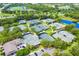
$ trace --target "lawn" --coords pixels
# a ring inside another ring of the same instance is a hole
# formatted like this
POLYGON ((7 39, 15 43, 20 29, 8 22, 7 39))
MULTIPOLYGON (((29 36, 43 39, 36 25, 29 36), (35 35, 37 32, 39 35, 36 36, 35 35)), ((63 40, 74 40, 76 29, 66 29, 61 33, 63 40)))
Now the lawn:
POLYGON ((0 16, 5 16, 5 17, 13 15, 14 15, 16 14, 12 14, 0 13, 0 16))
POLYGON ((60 18, 68 20, 76 21, 78 20, 70 17, 61 16, 63 17, 60 18))
POLYGON ((7 10, 15 11, 19 11, 17 10, 21 11, 26 10, 26 7, 22 6, 17 6, 15 7, 11 7, 7 10))
POLYGON ((46 29, 48 30, 44 31, 50 35, 53 33, 53 28, 52 30, 50 29, 46 29))

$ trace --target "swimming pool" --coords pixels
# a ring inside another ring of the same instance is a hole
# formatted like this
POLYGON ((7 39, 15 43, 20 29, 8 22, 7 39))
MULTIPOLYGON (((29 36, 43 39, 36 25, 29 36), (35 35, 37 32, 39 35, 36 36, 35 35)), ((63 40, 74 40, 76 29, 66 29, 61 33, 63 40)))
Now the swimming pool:
POLYGON ((77 23, 76 26, 76 28, 79 28, 79 23, 77 23))
POLYGON ((74 22, 69 20, 61 19, 60 23, 61 23, 66 25, 75 24, 75 28, 79 28, 79 23, 74 23, 74 22))

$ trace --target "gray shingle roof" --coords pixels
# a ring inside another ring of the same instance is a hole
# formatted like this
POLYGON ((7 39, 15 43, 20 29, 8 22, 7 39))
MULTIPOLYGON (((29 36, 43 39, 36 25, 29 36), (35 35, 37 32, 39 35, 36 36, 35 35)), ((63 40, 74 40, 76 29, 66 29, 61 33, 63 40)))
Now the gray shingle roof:
POLYGON ((25 27, 27 26, 21 25, 16 26, 18 27, 22 30, 24 30, 24 29, 28 27, 25 27))
POLYGON ((44 19, 41 21, 47 21, 45 22, 51 23, 55 21, 54 19, 46 18, 48 19, 44 19))
POLYGON ((57 27, 55 28, 58 29, 63 28, 63 25, 60 23, 53 23, 49 25, 53 26, 57 27))
POLYGON ((4 30, 4 27, 2 26, 0 26, 0 32, 4 30))
POLYGON ((42 39, 53 40, 55 39, 53 37, 48 35, 49 34, 41 34, 39 37, 42 39))
POLYGON ((31 24, 36 24, 40 23, 40 21, 35 19, 36 20, 30 20, 26 22, 29 22, 31 24))
POLYGON ((65 31, 62 31, 58 32, 52 35, 52 36, 56 38, 60 38, 62 40, 66 42, 72 42, 73 39, 74 41, 75 36, 69 32, 65 31))
POLYGON ((23 24, 27 22, 24 20, 19 20, 19 24, 23 24))
POLYGON ((37 25, 33 26, 33 27, 36 32, 40 32, 40 31, 48 29, 48 26, 41 24, 37 25))
POLYGON ((37 35, 29 34, 28 35, 24 35, 23 37, 24 41, 23 39, 24 43, 32 45, 38 45, 40 43, 39 40, 38 36, 37 35))

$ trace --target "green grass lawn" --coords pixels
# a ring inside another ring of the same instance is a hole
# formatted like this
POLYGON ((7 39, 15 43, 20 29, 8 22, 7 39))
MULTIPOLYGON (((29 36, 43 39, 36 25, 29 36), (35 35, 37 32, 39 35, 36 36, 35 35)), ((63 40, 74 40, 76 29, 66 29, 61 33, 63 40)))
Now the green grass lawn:
POLYGON ((53 29, 51 30, 52 29, 47 29, 49 30, 44 31, 50 35, 53 33, 53 29))
POLYGON ((16 14, 12 14, 0 13, 0 16, 5 16, 5 17, 13 15, 14 15, 16 14))
POLYGON ((78 20, 70 17, 61 16, 63 17, 60 18, 68 20, 76 21, 78 20))
POLYGON ((9 10, 16 11, 17 11, 20 10, 18 11, 26 10, 26 7, 22 6, 16 6, 18 7, 13 7, 9 8, 9 10))

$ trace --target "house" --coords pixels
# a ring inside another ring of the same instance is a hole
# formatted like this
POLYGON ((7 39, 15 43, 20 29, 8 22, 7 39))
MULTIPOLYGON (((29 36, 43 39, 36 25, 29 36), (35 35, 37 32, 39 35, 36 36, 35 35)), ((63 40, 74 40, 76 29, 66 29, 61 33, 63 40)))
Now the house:
POLYGON ((55 20, 53 19, 48 18, 46 19, 41 20, 44 22, 51 23, 55 22, 55 20))
POLYGON ((55 29, 60 29, 64 27, 65 26, 60 23, 56 23, 58 22, 50 24, 51 26, 55 26, 57 28, 55 29))
POLYGON ((43 48, 42 48, 38 49, 39 50, 32 52, 34 53, 30 53, 29 55, 26 56, 43 56, 41 55, 45 52, 41 50, 45 49, 43 48))
POLYGON ((18 49, 18 47, 17 49, 18 45, 22 43, 21 39, 16 39, 14 40, 13 40, 4 44, 3 47, 6 57, 7 56, 15 54, 18 49))
POLYGON ((22 30, 26 29, 27 27, 23 25, 19 25, 16 27, 18 27, 22 30))
POLYGON ((42 56, 43 54, 44 53, 40 50, 34 53, 34 54, 38 56, 42 56))
POLYGON ((23 42, 26 44, 34 45, 38 45, 40 43, 39 40, 38 36, 34 34, 26 34, 28 35, 24 35, 23 38, 23 42))
POLYGON ((33 20, 30 20, 26 22, 30 23, 31 26, 39 24, 41 22, 37 19, 33 20))
POLYGON ((46 52, 51 55, 53 54, 51 53, 54 53, 55 48, 43 48, 41 49, 29 54, 28 56, 41 56, 46 52))
POLYGON ((67 42, 73 42, 71 41, 75 39, 75 36, 69 32, 65 31, 60 31, 58 32, 57 32, 51 36, 55 37, 53 38, 59 38, 64 41, 67 42))
POLYGON ((24 20, 19 20, 19 24, 25 24, 27 22, 24 20))
POLYGON ((46 39, 44 40, 49 40, 53 41, 55 39, 53 37, 45 33, 41 33, 39 36, 39 37, 41 40, 46 39))
POLYGON ((38 32, 48 29, 49 27, 45 25, 41 24, 37 25, 31 27, 35 30, 34 31, 38 32))
POLYGON ((32 32, 23 32, 22 35, 25 35, 32 34, 32 32))
POLYGON ((0 31, 1 33, 4 29, 4 27, 2 26, 0 26, 0 31))

